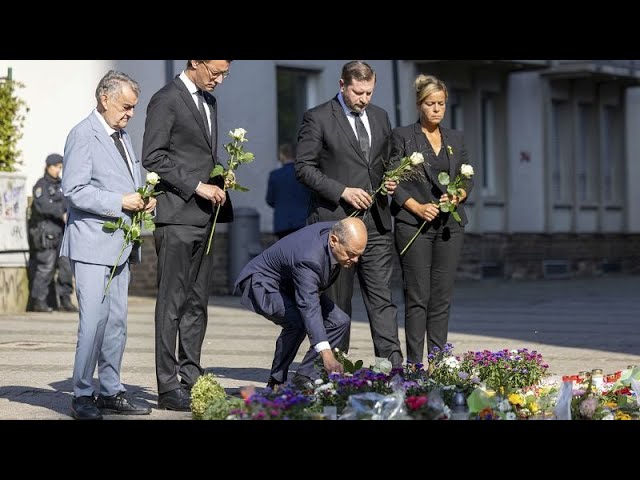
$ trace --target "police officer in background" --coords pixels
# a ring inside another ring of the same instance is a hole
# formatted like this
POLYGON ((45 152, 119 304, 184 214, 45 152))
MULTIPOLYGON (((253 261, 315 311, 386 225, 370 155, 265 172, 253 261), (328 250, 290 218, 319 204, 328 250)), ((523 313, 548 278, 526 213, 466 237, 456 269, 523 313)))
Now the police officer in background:
POLYGON ((61 177, 63 157, 57 154, 51 154, 46 159, 45 175, 37 181, 33 188, 31 215, 29 222, 29 232, 31 247, 30 261, 32 268, 30 300, 31 300, 31 310, 37 312, 51 312, 52 308, 47 303, 47 299, 57 264, 58 272, 56 284, 56 292, 60 299, 59 310, 77 312, 77 308, 71 302, 71 295, 73 290, 72 273, 68 257, 59 257, 59 252, 66 221, 66 201, 61 190, 61 177))

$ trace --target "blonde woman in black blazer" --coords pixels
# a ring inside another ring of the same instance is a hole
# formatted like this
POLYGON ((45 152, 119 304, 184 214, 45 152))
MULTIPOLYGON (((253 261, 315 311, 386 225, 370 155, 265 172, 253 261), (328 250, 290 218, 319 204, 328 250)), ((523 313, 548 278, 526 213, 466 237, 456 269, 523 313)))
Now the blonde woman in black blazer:
POLYGON ((438 204, 447 200, 446 188, 439 183, 438 174, 443 171, 449 173, 452 182, 460 173, 461 165, 469 163, 468 156, 462 132, 444 128, 440 126, 446 112, 447 88, 442 81, 433 76, 419 75, 414 82, 419 119, 417 123, 393 129, 391 143, 391 162, 396 165, 402 158, 418 151, 424 156, 424 177, 404 181, 399 184, 392 198, 391 212, 395 217, 395 239, 397 252, 401 252, 426 221, 424 226, 413 243, 400 258, 402 267, 405 302, 405 329, 407 349, 407 362, 423 364, 424 344, 426 335, 429 354, 442 350, 447 342, 449 316, 454 282, 463 244, 464 226, 467 222, 464 204, 474 183, 469 179, 460 196, 454 196, 451 200, 458 205, 457 210, 461 218, 461 223, 457 222, 450 213, 441 213, 438 204))

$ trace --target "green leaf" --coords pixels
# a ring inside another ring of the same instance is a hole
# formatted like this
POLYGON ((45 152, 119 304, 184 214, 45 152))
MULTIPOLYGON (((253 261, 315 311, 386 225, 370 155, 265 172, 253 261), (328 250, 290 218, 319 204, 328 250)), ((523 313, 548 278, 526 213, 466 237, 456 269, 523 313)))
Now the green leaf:
POLYGON ((454 185, 450 184, 449 184, 447 188, 447 193, 451 195, 456 195, 458 194, 458 190, 454 185))
POLYGON ((441 172, 438 176, 438 180, 441 184, 445 186, 449 185, 450 181, 450 178, 447 172, 441 172))
POLYGON ((224 167, 221 165, 219 164, 215 166, 211 172, 210 175, 211 178, 218 176, 223 175, 224 171, 224 167))
POLYGON ((453 218, 459 223, 461 223, 461 218, 457 211, 453 211, 452 214, 453 218))
POLYGON ((440 210, 445 213, 451 212, 450 211, 450 209, 451 205, 447 203, 444 203, 440 205, 440 210))
POLYGON ((354 369, 354 365, 349 359, 345 358, 344 357, 343 364, 345 372, 349 373, 353 373, 355 371, 354 369))
POLYGON ((249 190, 249 189, 241 186, 236 183, 230 188, 233 190, 244 192, 250 191, 249 190))
POLYGON ((251 152, 244 152, 239 156, 238 160, 242 163, 248 163, 252 162, 255 158, 255 155, 251 152))
POLYGON ((355 369, 354 371, 360 370, 361 369, 363 365, 363 361, 361 360, 359 360, 355 362, 354 369, 355 369))
POLYGON ((112 231, 114 231, 118 229, 118 225, 115 222, 111 221, 105 221, 103 225, 103 230, 112 231))

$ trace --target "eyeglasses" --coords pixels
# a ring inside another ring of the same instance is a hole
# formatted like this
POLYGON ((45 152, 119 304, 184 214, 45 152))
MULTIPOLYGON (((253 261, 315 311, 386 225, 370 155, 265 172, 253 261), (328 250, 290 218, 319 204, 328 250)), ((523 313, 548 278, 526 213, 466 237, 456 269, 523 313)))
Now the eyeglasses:
POLYGON ((209 74, 212 80, 214 80, 222 76, 223 79, 225 79, 229 76, 230 72, 229 70, 224 71, 220 72, 214 72, 208 67, 206 63, 202 62, 200 63, 205 67, 209 74))

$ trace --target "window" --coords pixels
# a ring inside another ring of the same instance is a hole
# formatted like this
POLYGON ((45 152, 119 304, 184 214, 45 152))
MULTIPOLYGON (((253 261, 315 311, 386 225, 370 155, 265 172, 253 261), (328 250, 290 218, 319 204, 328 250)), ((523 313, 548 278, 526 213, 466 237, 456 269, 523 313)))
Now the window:
POLYGON ((568 101, 560 100, 552 100, 552 106, 550 132, 551 154, 551 194, 554 204, 566 205, 570 203, 573 196, 568 173, 570 169, 571 161, 571 142, 569 141, 572 137, 571 131, 570 110, 568 101))
POLYGON ((458 130, 464 130, 464 119, 463 117, 464 113, 463 109, 462 100, 460 93, 455 91, 450 91, 448 101, 448 115, 450 119, 451 123, 451 128, 458 130))
POLYGON ((495 133, 496 129, 495 114, 495 105, 493 96, 489 94, 484 94, 482 98, 481 109, 482 123, 481 127, 482 145, 482 170, 481 168, 483 193, 485 195, 496 195, 496 156, 495 133))
POLYGON ((595 118, 593 105, 589 103, 578 103, 578 130, 576 158, 577 192, 579 202, 595 202, 597 193, 596 182, 599 170, 596 161, 597 157, 596 144, 597 139, 593 132, 597 131, 594 124, 595 118))
POLYGON ((289 143, 293 145, 297 144, 297 136, 302 120, 304 112, 310 107, 314 92, 314 73, 306 70, 283 67, 277 67, 277 102, 278 144, 289 143))
POLYGON ((607 204, 613 204, 618 205, 622 204, 624 183, 623 174, 623 141, 622 134, 623 130, 622 121, 622 112, 620 106, 615 106, 605 105, 603 112, 602 135, 602 152, 601 161, 603 201, 607 204))

